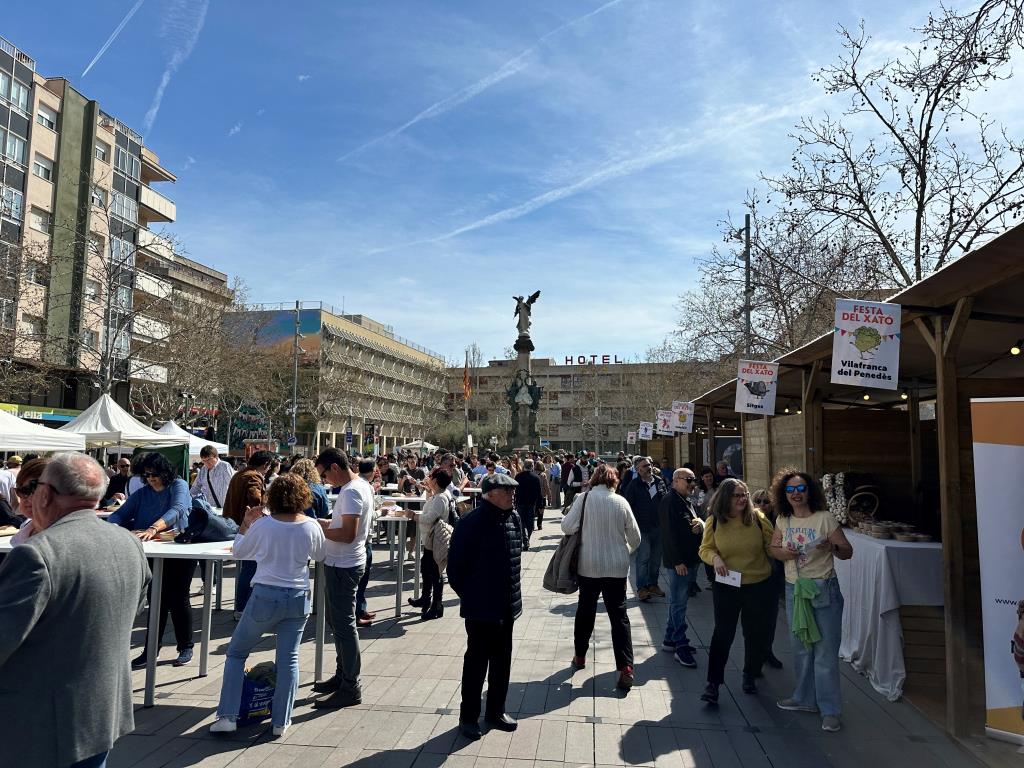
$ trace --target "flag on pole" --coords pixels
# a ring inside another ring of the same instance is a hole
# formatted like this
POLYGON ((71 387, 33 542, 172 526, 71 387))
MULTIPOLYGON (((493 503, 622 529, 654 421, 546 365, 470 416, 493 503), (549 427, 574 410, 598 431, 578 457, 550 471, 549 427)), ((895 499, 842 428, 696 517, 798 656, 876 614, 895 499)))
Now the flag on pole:
POLYGON ((468 402, 472 394, 472 387, 468 367, 468 351, 464 367, 463 380, 463 389, 464 401, 468 402))

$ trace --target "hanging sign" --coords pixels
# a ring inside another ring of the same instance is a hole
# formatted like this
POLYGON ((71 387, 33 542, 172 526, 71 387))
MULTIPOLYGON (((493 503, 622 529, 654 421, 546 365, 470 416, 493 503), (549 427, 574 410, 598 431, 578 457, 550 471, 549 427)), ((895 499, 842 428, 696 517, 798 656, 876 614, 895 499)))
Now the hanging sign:
POLYGON ((685 433, 691 433, 693 429, 693 419, 695 408, 694 402, 678 401, 673 401, 672 406, 672 412, 674 416, 672 424, 674 432, 685 433))
POLYGON ((740 360, 738 368, 735 405, 734 410, 739 413, 747 413, 767 415, 774 415, 777 389, 778 363, 740 360))
POLYGON ((901 337, 901 306, 897 304, 838 299, 836 303, 833 339, 833 351, 831 369, 831 383, 894 390, 898 388, 899 361, 901 337))
POLYGON ((670 436, 674 434, 673 426, 674 416, 672 410, 658 410, 656 413, 656 434, 661 435, 670 436))
POLYGON ((626 441, 627 445, 632 445, 636 444, 637 440, 637 431, 633 430, 627 432, 627 436, 626 441))
POLYGON ((653 422, 640 422, 638 433, 639 431, 638 438, 641 440, 650 440, 653 438, 654 426, 653 422))

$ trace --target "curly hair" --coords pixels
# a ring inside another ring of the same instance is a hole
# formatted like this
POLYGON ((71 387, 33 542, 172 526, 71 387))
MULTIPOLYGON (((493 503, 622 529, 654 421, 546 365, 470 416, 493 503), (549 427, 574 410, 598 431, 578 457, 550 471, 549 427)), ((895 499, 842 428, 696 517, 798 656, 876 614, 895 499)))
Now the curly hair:
POLYGON ((322 480, 314 462, 306 457, 298 460, 291 466, 290 473, 296 475, 301 478, 308 484, 322 484, 322 480))
POLYGON ((177 476, 173 467, 166 457, 156 452, 152 452, 145 455, 142 460, 140 466, 143 474, 148 473, 154 474, 158 476, 165 487, 169 486, 173 483, 177 476))
POLYGON ((774 506, 774 512, 777 516, 790 517, 794 511, 788 500, 785 488, 791 478, 798 477, 807 485, 807 500, 811 511, 820 511, 826 509, 823 491, 813 476, 806 472, 789 466, 777 472, 772 482, 771 489, 771 495, 774 506))
POLYGON ((306 482, 301 476, 291 473, 280 476, 272 483, 267 493, 267 505, 271 512, 279 514, 296 514, 301 513, 312 506, 312 495, 306 482))

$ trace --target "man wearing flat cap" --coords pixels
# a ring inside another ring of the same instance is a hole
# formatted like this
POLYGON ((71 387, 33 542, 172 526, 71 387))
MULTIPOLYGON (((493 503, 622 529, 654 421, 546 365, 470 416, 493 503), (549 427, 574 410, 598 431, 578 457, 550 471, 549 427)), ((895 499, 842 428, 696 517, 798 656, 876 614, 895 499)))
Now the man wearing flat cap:
POLYGON ((481 504, 464 517, 455 528, 450 544, 447 568, 449 584, 461 599, 460 614, 465 620, 467 635, 467 650, 464 657, 460 719, 460 732, 471 741, 482 737, 479 722, 483 685, 486 676, 488 688, 484 719, 489 726, 504 731, 515 731, 518 723, 504 712, 510 677, 513 623, 522 613, 520 566, 522 546, 522 523, 514 508, 514 494, 518 484, 510 476, 496 473, 483 477, 481 504))

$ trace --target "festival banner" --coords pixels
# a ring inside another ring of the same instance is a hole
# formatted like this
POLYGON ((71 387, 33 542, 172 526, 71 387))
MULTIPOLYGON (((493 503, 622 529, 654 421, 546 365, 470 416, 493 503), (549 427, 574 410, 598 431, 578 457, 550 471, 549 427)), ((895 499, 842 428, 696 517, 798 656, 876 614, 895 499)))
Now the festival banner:
POLYGON ((638 435, 639 440, 643 440, 645 441, 653 439, 654 425, 652 422, 640 422, 639 426, 638 435))
POLYGON ((735 404, 734 410, 739 413, 774 415, 777 389, 778 363, 740 360, 738 368, 735 404))
POLYGON ((637 431, 633 430, 627 432, 627 436, 626 441, 627 445, 632 445, 636 444, 637 440, 637 431))
POLYGON ((1011 651, 1011 642, 1018 624, 1018 605, 1024 598, 1024 524, 1020 509, 1019 480, 1024 474, 1024 398, 972 399, 971 406, 978 541, 980 565, 986 699, 986 731, 987 735, 1024 745, 1024 720, 1021 715, 1024 698, 1024 673, 1018 668, 1011 651))
POLYGON ((679 401, 673 401, 671 410, 674 416, 673 423, 673 428, 675 432, 684 433, 691 433, 693 429, 693 419, 695 410, 695 406, 693 402, 679 401))
POLYGON ((837 299, 835 312, 831 372, 831 383, 894 390, 898 388, 901 329, 901 308, 899 304, 837 299))
POLYGON ((656 433, 659 435, 670 436, 674 434, 673 425, 675 418, 672 410, 658 410, 656 413, 656 433))

